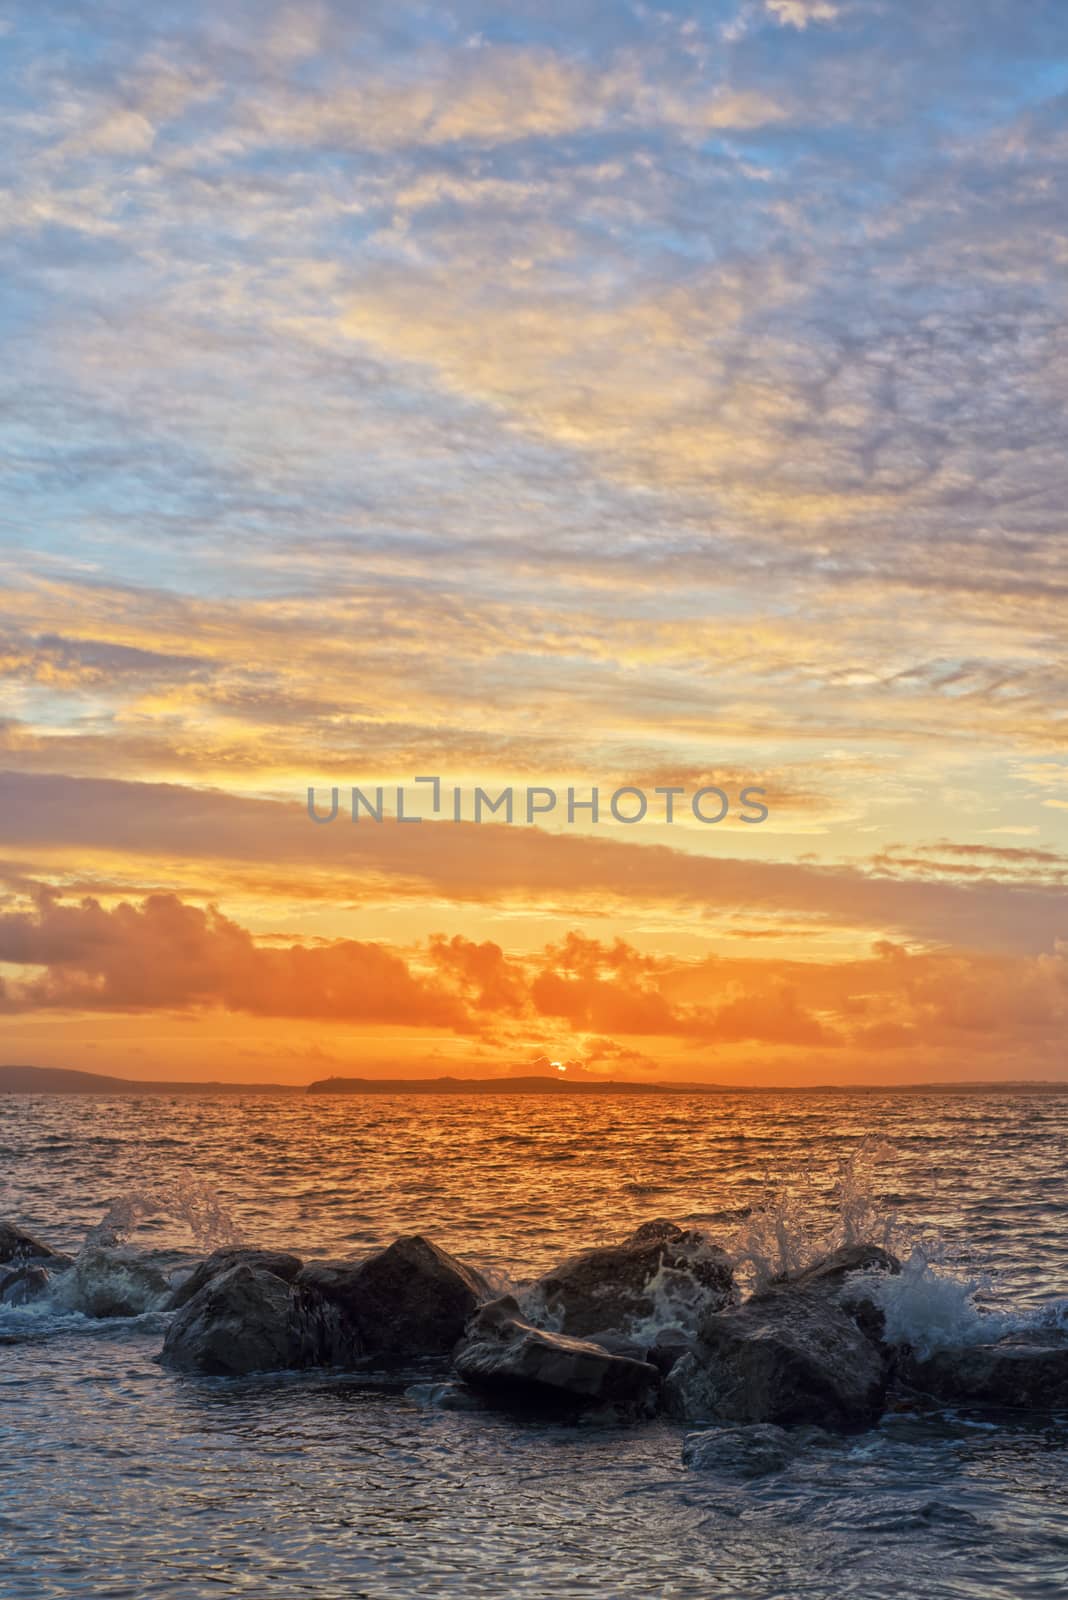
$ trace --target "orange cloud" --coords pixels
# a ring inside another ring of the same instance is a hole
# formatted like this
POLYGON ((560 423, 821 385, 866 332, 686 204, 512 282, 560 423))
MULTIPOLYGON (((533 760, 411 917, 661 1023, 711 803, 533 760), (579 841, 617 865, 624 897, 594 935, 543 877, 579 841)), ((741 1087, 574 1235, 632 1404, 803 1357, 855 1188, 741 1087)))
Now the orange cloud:
POLYGON ((0 1002, 6 1011, 44 1009, 129 1011, 217 1006, 258 1015, 394 1023, 432 1027, 461 1027, 466 1019, 462 1003, 435 983, 415 975, 400 956, 378 944, 344 940, 327 945, 271 948, 255 943, 248 932, 214 908, 204 909, 183 903, 175 894, 152 894, 139 905, 122 902, 109 911, 92 897, 70 906, 48 891, 39 891, 34 909, 0 914, 0 961, 44 972, 7 981, 0 1002))

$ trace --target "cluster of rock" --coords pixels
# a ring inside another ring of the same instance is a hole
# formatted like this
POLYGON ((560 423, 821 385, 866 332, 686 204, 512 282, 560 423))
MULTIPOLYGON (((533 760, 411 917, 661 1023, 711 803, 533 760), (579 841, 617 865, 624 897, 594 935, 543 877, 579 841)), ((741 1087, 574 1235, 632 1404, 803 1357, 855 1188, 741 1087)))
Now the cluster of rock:
POLYGON ((1023 1335, 920 1356, 885 1341, 882 1311, 864 1285, 901 1269, 893 1256, 873 1245, 844 1248, 806 1270, 740 1301, 727 1255, 701 1234, 658 1219, 617 1245, 584 1252, 553 1269, 517 1297, 496 1295, 481 1273, 419 1235, 404 1237, 362 1261, 303 1261, 286 1252, 237 1248, 216 1251, 174 1289, 152 1264, 125 1252, 84 1252, 74 1261, 9 1226, 0 1225, 0 1303, 23 1303, 60 1279, 80 1308, 96 1316, 127 1315, 149 1303, 172 1313, 159 1359, 177 1372, 221 1376, 310 1367, 362 1369, 427 1360, 447 1381, 424 1386, 435 1404, 454 1408, 480 1403, 570 1411, 593 1409, 633 1418, 662 1412, 680 1422, 713 1428, 687 1442, 687 1459, 696 1466, 737 1459, 753 1472, 776 1470, 805 1440, 834 1441, 826 1431, 870 1426, 892 1395, 1041 1410, 1068 1406, 1068 1340, 1023 1335))
POLYGON ((78 1311, 92 1318, 130 1317, 169 1305, 173 1292, 169 1277, 161 1268, 133 1250, 87 1245, 74 1257, 56 1250, 22 1229, 0 1221, 0 1306, 17 1307, 48 1298, 59 1308, 78 1311))

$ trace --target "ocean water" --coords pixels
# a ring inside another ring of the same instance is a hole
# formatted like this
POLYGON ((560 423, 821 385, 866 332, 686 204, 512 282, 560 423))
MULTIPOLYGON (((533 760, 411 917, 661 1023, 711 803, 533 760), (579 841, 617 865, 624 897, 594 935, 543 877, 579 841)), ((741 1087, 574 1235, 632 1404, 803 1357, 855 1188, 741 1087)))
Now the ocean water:
MULTIPOLYGON (((890 1414, 877 1429, 804 1454, 782 1472, 751 1479, 682 1465, 683 1429, 661 1422, 615 1428, 433 1409, 419 1373, 350 1376, 318 1373, 229 1380, 180 1378, 155 1364, 166 1319, 160 1312, 97 1322, 70 1305, 0 1309, 0 1600, 256 1596, 324 1600, 414 1596, 754 1597, 1054 1597, 1068 1590, 1068 1418, 967 1413, 890 1414)), ((73 1253, 102 1222, 171 1271, 230 1235, 311 1255, 357 1255, 417 1230, 514 1285, 577 1249, 618 1238, 654 1215, 701 1227, 755 1266, 777 1249, 802 1256, 845 1228, 884 1235, 906 1251, 919 1240, 964 1307, 1005 1320, 1060 1318, 1068 1288, 1068 1093, 874 1093, 669 1098, 0 1097, 0 1213, 73 1253)), ((928 1302, 919 1295, 908 1314, 922 1321, 928 1302)))

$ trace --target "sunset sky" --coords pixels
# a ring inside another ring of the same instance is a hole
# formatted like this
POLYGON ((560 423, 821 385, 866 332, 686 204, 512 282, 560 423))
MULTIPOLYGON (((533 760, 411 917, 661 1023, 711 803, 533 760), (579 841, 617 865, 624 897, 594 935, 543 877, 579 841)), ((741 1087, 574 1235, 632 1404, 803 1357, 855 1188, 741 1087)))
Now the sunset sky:
POLYGON ((0 1059, 138 1076, 303 1082, 330 1074, 511 1073, 546 1055, 606 1076, 778 1084, 1068 1077, 1068 5, 1053 0, 823 0, 485 5, 0 0, 0 319, 6 352, 0 370, 0 1059), (309 822, 306 787, 397 785, 427 773, 462 786, 644 787, 763 786, 769 820, 601 822, 309 822))

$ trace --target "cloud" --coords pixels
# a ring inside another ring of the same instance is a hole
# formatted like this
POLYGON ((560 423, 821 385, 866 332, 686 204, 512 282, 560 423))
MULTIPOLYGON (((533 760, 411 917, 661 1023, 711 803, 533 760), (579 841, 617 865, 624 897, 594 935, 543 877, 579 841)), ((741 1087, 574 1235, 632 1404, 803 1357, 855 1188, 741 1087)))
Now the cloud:
POLYGON ((801 31, 814 22, 831 22, 839 16, 840 7, 829 0, 765 0, 765 8, 783 26, 790 26, 801 31))
POLYGON ((1068 956, 1064 949, 1027 958, 963 950, 916 953, 883 941, 868 959, 831 963, 649 957, 622 940, 600 941, 576 932, 523 958, 508 956, 498 945, 438 934, 425 949, 410 951, 346 939, 309 944, 258 940, 213 907, 197 907, 167 893, 106 907, 92 896, 73 904, 48 889, 37 889, 31 906, 0 908, 0 960, 7 968, 0 1004, 9 1015, 180 1012, 194 1018, 221 1011, 264 1018, 301 1019, 320 1028, 385 1026, 457 1035, 510 1056, 547 1033, 574 1041, 573 1056, 627 1071, 678 1058, 678 1050, 704 1052, 702 1070, 720 1060, 737 1065, 736 1047, 765 1045, 774 1063, 834 1061, 832 1075, 894 1063, 917 1072, 951 1063, 981 1075, 1020 1052, 1031 1070, 1058 1067, 1068 1010, 1068 956))
MULTIPOLYGON (((592 1031, 598 1018, 739 1031, 759 1021, 845 1058, 854 1036, 836 1004, 811 1000, 817 953, 850 959, 867 936, 1034 962, 1063 936, 1064 714, 1063 442, 1068 421, 1068 349, 1063 338, 1068 107, 1049 71, 1068 45, 1068 12, 985 0, 867 6, 819 0, 746 0, 720 11, 553 5, 501 15, 468 0, 435 17, 409 4, 189 4, 176 9, 38 5, 9 32, 0 177, 0 263, 9 358, 0 379, 5 762, 24 773, 7 791, 4 847, 14 875, 203 899, 234 894, 257 927, 300 924, 334 901, 399 923, 467 1017, 502 1031, 544 1023, 531 995, 592 1031), (580 839, 461 829, 311 835, 296 799, 307 782, 399 778, 428 767, 479 780, 714 774, 766 778, 776 805, 766 831, 580 839), (639 942, 805 949, 811 965, 706 1001, 670 994, 663 974, 517 965, 505 927, 529 950, 575 916, 639 942), (1036 856, 980 854, 977 841, 1008 831, 1035 839, 1036 856)), ((934 1000, 897 1014, 881 1002, 865 1049, 912 1049, 934 1000)), ((920 995, 920 970, 885 963, 920 995)))
POLYGON ((51 634, 43 634, 32 638, 0 637, 0 676, 27 679, 60 689, 97 688, 130 678, 172 681, 208 677, 211 664, 202 657, 166 653, 115 643, 108 640, 67 638, 51 634))
POLYGON ((1063 890, 1057 882, 933 881, 850 866, 823 866, 721 855, 704 857, 673 848, 506 825, 443 822, 406 826, 393 822, 313 826, 307 819, 303 793, 288 804, 175 786, 9 773, 0 775, 7 852, 68 854, 83 869, 88 850, 166 865, 170 861, 270 864, 275 875, 288 868, 288 892, 300 895, 300 875, 315 870, 354 890, 360 881, 400 900, 431 895, 463 903, 582 903, 637 907, 663 903, 698 908, 702 921, 732 909, 778 914, 794 912, 824 922, 927 941, 1030 951, 1047 950, 1068 932, 1063 890))
POLYGON ((414 975, 400 955, 380 945, 347 940, 321 946, 294 945, 280 950, 255 944, 248 932, 214 908, 191 907, 172 894, 153 894, 138 905, 121 902, 109 910, 90 897, 73 906, 43 890, 33 910, 0 912, 0 962, 44 970, 42 975, 12 979, 6 984, 2 1003, 7 1010, 113 1011, 218 1007, 265 1016, 402 1024, 409 1027, 457 1027, 465 1021, 462 1006, 433 982, 414 975))

